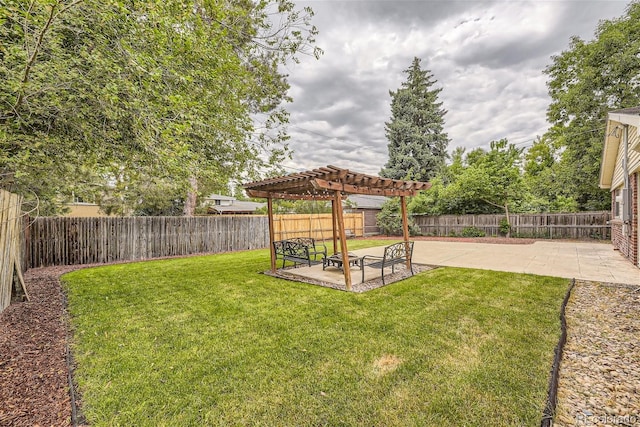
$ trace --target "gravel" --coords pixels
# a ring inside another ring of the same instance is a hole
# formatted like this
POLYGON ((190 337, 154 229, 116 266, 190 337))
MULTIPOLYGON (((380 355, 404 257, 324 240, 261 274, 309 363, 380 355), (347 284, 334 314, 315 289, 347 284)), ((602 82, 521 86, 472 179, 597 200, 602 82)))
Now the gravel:
POLYGON ((640 288, 595 282, 577 281, 566 309, 568 335, 560 367, 560 375, 555 426, 603 426, 640 426, 640 288))

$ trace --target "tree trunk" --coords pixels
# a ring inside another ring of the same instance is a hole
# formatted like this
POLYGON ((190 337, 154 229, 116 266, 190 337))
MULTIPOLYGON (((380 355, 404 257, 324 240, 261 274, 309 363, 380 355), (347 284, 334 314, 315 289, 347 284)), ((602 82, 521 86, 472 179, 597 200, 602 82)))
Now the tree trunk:
POLYGON ((187 193, 187 195, 184 206, 183 215, 189 217, 194 216, 196 207, 197 197, 198 183, 196 177, 192 175, 189 179, 190 188, 187 193))
POLYGON ((506 237, 509 238, 511 237, 511 225, 509 215, 509 211, 507 202, 506 201, 504 207, 505 211, 506 219, 508 227, 507 234, 506 232, 506 237))

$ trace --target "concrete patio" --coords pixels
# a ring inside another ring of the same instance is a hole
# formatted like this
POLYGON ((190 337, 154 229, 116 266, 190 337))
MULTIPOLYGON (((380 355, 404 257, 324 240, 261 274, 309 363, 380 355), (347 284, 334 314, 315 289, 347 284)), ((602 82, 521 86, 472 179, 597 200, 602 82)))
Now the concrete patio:
MULTIPOLYGON (((448 266, 532 274, 593 281, 636 285, 640 286, 640 270, 613 249, 611 243, 562 241, 536 241, 531 244, 502 244, 432 241, 416 241, 414 246, 413 263, 436 266, 448 266)), ((287 270, 288 273, 305 278, 344 285, 344 276, 340 269, 332 267, 323 270, 321 264, 310 267, 303 267, 287 270)), ((367 254, 382 256, 384 246, 371 248, 352 251, 360 257, 367 254)), ((351 274, 353 284, 361 283, 361 272, 359 267, 352 267, 351 274)), ((366 269, 365 282, 380 275, 378 270, 366 269)))

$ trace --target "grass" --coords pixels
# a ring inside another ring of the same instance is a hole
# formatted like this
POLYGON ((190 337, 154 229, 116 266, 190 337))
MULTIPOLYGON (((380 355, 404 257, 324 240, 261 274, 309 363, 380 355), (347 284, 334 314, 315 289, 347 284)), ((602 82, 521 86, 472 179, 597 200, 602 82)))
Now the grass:
MULTIPOLYGON (((422 273, 404 281, 360 295, 278 279, 258 273, 269 268, 268 250, 118 265, 81 270, 64 276, 74 331, 73 350, 77 364, 76 377, 82 396, 84 414, 92 426, 130 425, 143 426, 263 425, 268 426, 377 426, 436 425, 440 426, 539 425, 555 346, 559 335, 558 311, 567 286, 567 280, 538 276, 449 268, 422 273)), ((352 249, 374 244, 358 241, 352 249)))

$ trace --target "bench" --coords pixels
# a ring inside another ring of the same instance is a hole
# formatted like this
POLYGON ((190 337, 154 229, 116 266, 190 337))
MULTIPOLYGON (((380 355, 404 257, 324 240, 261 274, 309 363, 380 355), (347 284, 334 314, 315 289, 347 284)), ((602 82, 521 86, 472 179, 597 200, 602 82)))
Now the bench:
POLYGON ((362 273, 362 282, 364 282, 365 272, 365 267, 380 269, 381 271, 382 283, 385 284, 385 268, 391 267, 391 274, 395 273, 395 264, 408 264, 412 276, 414 274, 412 268, 411 262, 414 242, 401 242, 385 247, 383 256, 366 255, 361 259, 360 266, 362 273))
POLYGON ((294 265, 301 264, 306 264, 310 266, 313 264, 319 264, 327 255, 327 247, 323 244, 317 244, 313 238, 292 238, 273 242, 276 260, 283 259, 282 268, 284 268, 286 261, 294 262, 294 265))

